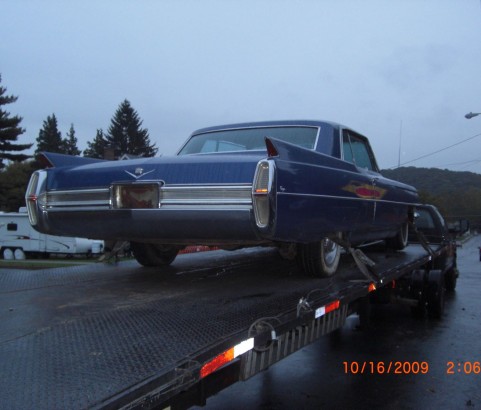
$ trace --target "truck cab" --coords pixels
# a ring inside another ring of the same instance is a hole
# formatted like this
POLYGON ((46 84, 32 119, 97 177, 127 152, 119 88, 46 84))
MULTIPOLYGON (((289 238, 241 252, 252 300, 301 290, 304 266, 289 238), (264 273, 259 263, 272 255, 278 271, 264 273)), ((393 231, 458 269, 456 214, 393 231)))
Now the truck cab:
MULTIPOLYGON (((428 245, 432 245, 443 246, 445 250, 441 255, 434 259, 429 267, 431 269, 441 270, 444 274, 445 289, 451 291, 455 290, 457 278, 459 274, 457 268, 457 247, 456 242, 448 228, 448 225, 439 211, 434 205, 425 205, 416 208, 415 221, 415 227, 424 237, 428 245)), ((419 243, 420 239, 415 232, 410 232, 409 241, 413 243, 419 243)))

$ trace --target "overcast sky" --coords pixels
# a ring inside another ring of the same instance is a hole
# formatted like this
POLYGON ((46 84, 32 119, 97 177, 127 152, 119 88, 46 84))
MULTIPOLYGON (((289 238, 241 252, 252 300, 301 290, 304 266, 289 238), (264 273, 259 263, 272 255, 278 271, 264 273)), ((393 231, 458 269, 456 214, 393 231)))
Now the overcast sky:
POLYGON ((381 168, 396 167, 401 146, 401 164, 470 138, 457 146, 408 164, 421 167, 436 167, 481 172, 481 134, 481 116, 468 120, 463 117, 468 111, 481 112, 481 0, 344 0, 254 0, 132 1, 112 0, 52 1, 0 0, 0 70, 3 86, 19 100, 5 108, 12 114, 23 116, 22 126, 27 130, 18 142, 34 142, 48 115, 55 113, 64 138, 73 122, 81 150, 94 138, 98 127, 107 130, 115 111, 124 99, 128 99, 143 121, 143 126, 164 155, 173 154, 193 130, 206 126, 247 121, 286 119, 324 119, 342 123, 369 137, 381 168))

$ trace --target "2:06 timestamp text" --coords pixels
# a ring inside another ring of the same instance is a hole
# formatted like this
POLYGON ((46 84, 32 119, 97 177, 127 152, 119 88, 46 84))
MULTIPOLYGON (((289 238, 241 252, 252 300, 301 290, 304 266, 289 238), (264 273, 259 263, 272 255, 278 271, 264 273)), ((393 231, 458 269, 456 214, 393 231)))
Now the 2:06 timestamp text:
POLYGON ((428 362, 422 361, 421 362, 415 361, 380 361, 376 362, 372 361, 356 361, 348 362, 344 361, 343 364, 344 373, 349 374, 427 374, 429 371, 429 366, 428 362))
POLYGON ((460 362, 448 361, 446 364, 446 373, 451 375, 456 374, 477 374, 477 375, 481 374, 481 362, 477 361, 470 361, 460 362))

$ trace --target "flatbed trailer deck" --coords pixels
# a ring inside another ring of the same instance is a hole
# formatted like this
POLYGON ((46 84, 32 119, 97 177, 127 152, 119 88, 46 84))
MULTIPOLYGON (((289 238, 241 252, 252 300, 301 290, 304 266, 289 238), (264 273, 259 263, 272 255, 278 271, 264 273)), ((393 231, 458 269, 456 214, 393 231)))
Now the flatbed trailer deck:
POLYGON ((36 271, 0 271, 1 310, 0 351, 1 374, 0 401, 8 409, 123 408, 184 408, 205 403, 206 398, 239 380, 245 380, 325 334, 343 326, 347 316, 357 311, 369 293, 427 264, 442 248, 431 254, 419 245, 411 245, 402 253, 366 252, 375 263, 375 281, 361 274, 350 255, 343 254, 339 271, 334 277, 322 279, 303 276, 293 262, 281 260, 275 250, 255 248, 233 252, 217 251, 179 256, 174 264, 160 272, 155 268, 144 268, 132 261, 112 265, 100 264, 36 271))

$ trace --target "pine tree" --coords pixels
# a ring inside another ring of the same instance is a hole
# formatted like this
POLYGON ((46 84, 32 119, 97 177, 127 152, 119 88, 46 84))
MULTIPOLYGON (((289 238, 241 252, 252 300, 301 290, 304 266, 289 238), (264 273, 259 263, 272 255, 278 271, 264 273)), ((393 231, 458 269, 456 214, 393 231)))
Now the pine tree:
POLYGON ((25 206, 25 192, 31 175, 38 167, 35 161, 26 161, 22 162, 13 162, 7 166, 5 168, 0 174, 0 211, 9 212, 16 212, 21 207, 25 206))
MULTIPOLYGON (((18 126, 22 120, 22 118, 18 116, 10 117, 10 113, 1 108, 4 105, 14 103, 19 97, 5 95, 7 89, 0 85, 0 170, 5 167, 4 160, 17 161, 22 161, 30 157, 28 155, 16 153, 29 149, 34 144, 15 144, 19 136, 26 131, 22 128, 18 126)), ((1 74, 0 76, 0 84, 1 82, 1 74)))
POLYGON ((77 144, 78 141, 75 135, 74 125, 72 123, 69 132, 67 132, 66 137, 63 141, 64 148, 64 153, 70 155, 74 155, 76 156, 81 154, 81 151, 78 149, 77 144))
POLYGON ((39 135, 37 139, 37 148, 35 154, 45 151, 57 153, 65 153, 64 145, 60 131, 58 131, 57 120, 55 114, 52 114, 52 116, 48 116, 46 120, 44 120, 43 124, 43 128, 39 131, 39 135))
POLYGON ((87 142, 87 149, 83 153, 84 156, 87 157, 103 159, 104 157, 104 152, 106 145, 107 147, 107 142, 104 136, 102 129, 97 129, 96 136, 92 142, 87 142))
POLYGON ((107 139, 107 144, 119 150, 121 155, 128 154, 139 156, 150 157, 154 156, 158 150, 150 141, 148 130, 141 128, 142 122, 137 112, 133 109, 128 100, 124 100, 119 106, 111 122, 106 139, 107 139))

